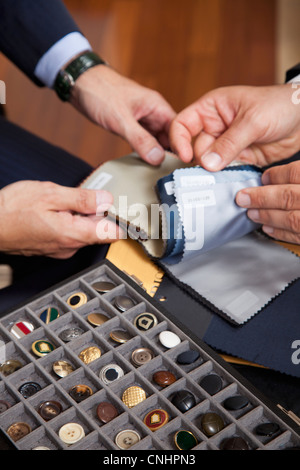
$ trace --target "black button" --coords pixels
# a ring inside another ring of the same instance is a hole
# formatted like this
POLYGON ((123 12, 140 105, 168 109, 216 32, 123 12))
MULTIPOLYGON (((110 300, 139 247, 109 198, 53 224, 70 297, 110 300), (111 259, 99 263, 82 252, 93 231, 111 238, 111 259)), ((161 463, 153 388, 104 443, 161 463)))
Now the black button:
POLYGON ((256 434, 262 436, 266 436, 270 437, 276 434, 280 429, 279 425, 276 423, 269 422, 267 423, 263 423, 257 426, 255 429, 256 434))
POLYGON ((178 355, 177 360, 178 363, 182 365, 185 365, 190 364, 196 361, 200 356, 199 352, 194 350, 188 350, 178 355))
POLYGON ((231 437, 233 438, 228 438, 223 441, 222 448, 224 450, 249 450, 248 444, 246 442, 243 438, 239 437, 231 437))
POLYGON ((200 381, 200 385, 205 391, 211 395, 213 395, 220 391, 222 387, 222 380, 218 375, 214 374, 211 374, 206 376, 200 381))
POLYGON ((194 395, 190 392, 186 390, 182 390, 175 393, 172 398, 172 402, 181 412, 185 412, 194 407, 196 403, 194 395))
POLYGON ((243 396, 239 395, 238 395, 227 398, 224 402, 224 406, 226 409, 234 411, 239 410, 247 406, 249 402, 247 398, 243 396))
POLYGON ((18 390, 22 395, 26 399, 32 396, 36 393, 41 390, 41 386, 38 383, 34 382, 28 382, 21 385, 18 390))

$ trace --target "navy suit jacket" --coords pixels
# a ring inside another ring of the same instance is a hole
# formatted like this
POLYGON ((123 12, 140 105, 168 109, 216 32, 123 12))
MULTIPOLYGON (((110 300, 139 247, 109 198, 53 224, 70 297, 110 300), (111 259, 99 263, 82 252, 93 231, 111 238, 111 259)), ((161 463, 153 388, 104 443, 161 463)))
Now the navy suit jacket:
POLYGON ((34 75, 35 68, 39 60, 48 49, 60 39, 69 33, 79 31, 78 27, 61 0, 0 0, 0 50, 18 67, 32 80, 39 85, 42 85, 34 75))

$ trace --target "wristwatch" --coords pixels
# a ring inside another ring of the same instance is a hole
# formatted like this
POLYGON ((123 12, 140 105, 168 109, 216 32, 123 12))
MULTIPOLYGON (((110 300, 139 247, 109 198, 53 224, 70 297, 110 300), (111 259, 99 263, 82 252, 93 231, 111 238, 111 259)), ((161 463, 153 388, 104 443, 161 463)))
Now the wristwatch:
POLYGON ((295 66, 289 69, 286 73, 286 83, 292 80, 300 75, 300 63, 295 66))
POLYGON ((102 64, 107 65, 107 63, 102 59, 96 53, 92 51, 88 51, 81 54, 69 63, 66 68, 60 70, 56 78, 54 85, 54 89, 59 97, 63 101, 68 101, 71 95, 71 91, 78 77, 83 73, 94 66, 102 64))

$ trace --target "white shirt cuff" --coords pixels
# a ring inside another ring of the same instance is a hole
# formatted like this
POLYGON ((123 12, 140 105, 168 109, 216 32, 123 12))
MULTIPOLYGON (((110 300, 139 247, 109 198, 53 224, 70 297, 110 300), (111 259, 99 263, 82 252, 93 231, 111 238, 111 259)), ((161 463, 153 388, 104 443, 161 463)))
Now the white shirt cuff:
POLYGON ((300 73, 299 75, 290 80, 288 83, 297 83, 295 82, 300 83, 300 73))
POLYGON ((37 78, 46 86, 50 88, 53 88, 56 77, 61 68, 77 55, 87 50, 92 50, 91 46, 87 39, 79 32, 72 32, 67 35, 54 44, 41 58, 37 64, 34 73, 37 78))

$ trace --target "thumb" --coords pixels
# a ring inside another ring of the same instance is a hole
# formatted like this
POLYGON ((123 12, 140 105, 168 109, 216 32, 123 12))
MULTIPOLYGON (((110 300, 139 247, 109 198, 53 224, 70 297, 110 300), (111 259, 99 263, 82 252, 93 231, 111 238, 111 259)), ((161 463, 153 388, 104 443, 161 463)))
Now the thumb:
POLYGON ((164 150, 155 138, 135 120, 131 120, 127 128, 125 137, 128 142, 135 151, 139 154, 141 158, 147 162, 152 165, 157 165, 161 164, 164 159, 165 154, 164 150))
POLYGON ((203 167, 209 171, 218 171, 224 168, 233 161, 238 158, 239 154, 255 142, 257 138, 254 125, 244 118, 233 122, 231 126, 219 137, 214 142, 208 150, 202 155, 200 160, 203 167))

